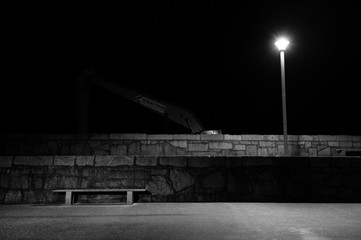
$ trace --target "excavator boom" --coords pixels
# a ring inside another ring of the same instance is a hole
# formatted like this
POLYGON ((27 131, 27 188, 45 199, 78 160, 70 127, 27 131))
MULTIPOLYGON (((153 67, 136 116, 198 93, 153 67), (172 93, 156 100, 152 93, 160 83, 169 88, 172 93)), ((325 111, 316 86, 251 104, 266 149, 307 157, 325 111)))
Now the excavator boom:
POLYGON ((75 85, 77 99, 78 129, 79 133, 86 133, 88 126, 88 114, 90 94, 90 85, 94 84, 101 87, 122 97, 138 104, 156 113, 161 115, 170 120, 188 129, 193 133, 200 133, 204 131, 203 126, 195 115, 188 110, 184 108, 168 102, 162 101, 151 96, 121 86, 110 81, 103 77, 97 75, 93 69, 88 69, 83 71, 77 80, 75 85))

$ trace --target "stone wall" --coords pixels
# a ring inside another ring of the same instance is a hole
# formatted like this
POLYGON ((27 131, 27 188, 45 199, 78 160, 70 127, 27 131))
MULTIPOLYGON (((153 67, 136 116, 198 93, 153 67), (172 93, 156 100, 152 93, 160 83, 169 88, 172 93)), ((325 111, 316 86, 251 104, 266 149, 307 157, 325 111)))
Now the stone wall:
MULTIPOLYGON (((101 155, 142 156, 146 155, 161 156, 280 156, 284 153, 283 136, 279 135, 169 135, 125 134, 94 134, 92 135, 0 135, 0 156, 10 156, 67 155, 101 155)), ((349 154, 346 150, 358 150, 360 154, 361 144, 361 136, 353 136, 339 135, 335 136, 325 135, 291 135, 288 137, 291 156, 344 156, 349 154)))
MULTIPOLYGON (((64 195, 51 193, 53 189, 74 188, 146 188, 148 192, 136 194, 136 201, 143 202, 176 201, 284 201, 291 202, 295 201, 308 202, 361 202, 361 157, 236 157, 166 156, 82 155, 63 156, 0 156, 0 203, 12 204, 17 203, 46 203, 64 201, 64 195)), ((78 195, 78 202, 125 201, 125 195, 92 195, 78 195)), ((212 143, 218 144, 216 140, 207 144, 210 149, 212 143)))

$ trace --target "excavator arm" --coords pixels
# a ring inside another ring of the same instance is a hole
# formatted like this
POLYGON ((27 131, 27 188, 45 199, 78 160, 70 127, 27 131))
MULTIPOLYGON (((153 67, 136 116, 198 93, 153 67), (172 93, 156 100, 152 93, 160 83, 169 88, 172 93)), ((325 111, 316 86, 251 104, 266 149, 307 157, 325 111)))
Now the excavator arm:
POLYGON ((95 73, 94 69, 90 68, 83 71, 78 78, 75 84, 77 113, 78 129, 78 133, 87 133, 88 129, 88 123, 89 101, 91 96, 90 89, 90 85, 97 85, 126 99, 134 102, 184 127, 188 129, 193 133, 200 133, 204 131, 203 125, 193 113, 182 107, 180 107, 168 102, 162 101, 151 96, 126 88, 107 80, 106 78, 99 76, 95 73))

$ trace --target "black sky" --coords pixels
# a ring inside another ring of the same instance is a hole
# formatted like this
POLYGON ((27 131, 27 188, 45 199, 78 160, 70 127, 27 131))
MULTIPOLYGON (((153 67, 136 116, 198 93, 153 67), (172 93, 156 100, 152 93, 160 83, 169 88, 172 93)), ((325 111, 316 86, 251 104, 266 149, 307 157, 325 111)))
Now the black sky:
MULTIPOLYGON (((255 3, 251 4, 220 1, 185 1, 157 3, 150 1, 124 5, 15 5, 5 7, 2 35, 4 40, 2 57, 4 70, 1 85, 1 120, 0 133, 75 133, 76 127, 73 84, 81 71, 90 66, 95 66, 98 73, 117 83, 140 90, 191 109, 201 120, 207 129, 220 129, 226 134, 282 134, 282 122, 281 87, 279 55, 273 44, 276 37, 284 33, 290 38, 291 44, 286 54, 286 74, 288 125, 290 134, 361 134, 360 100, 359 85, 360 47, 359 28, 356 4, 321 2, 276 4, 255 3)), ((90 131, 97 133, 115 133, 130 132, 163 133, 163 119, 151 112, 95 86, 92 90, 90 118, 90 131)), ((188 133, 187 129, 183 129, 171 124, 169 133, 188 133)))

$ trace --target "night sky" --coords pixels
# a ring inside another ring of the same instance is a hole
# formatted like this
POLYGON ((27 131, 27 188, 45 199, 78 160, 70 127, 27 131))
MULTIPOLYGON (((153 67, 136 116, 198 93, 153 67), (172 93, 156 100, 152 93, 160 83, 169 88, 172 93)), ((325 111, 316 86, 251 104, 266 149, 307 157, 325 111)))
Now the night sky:
MULTIPOLYGON (((286 53, 286 76, 288 123, 289 134, 340 134, 361 135, 360 98, 360 29, 356 13, 359 5, 342 2, 295 3, 279 4, 273 2, 248 4, 243 1, 184 1, 156 3, 150 0, 145 4, 138 1, 127 5, 88 5, 15 5, 3 7, 2 40, 3 75, 1 79, 1 118, 0 133, 76 133, 74 83, 81 71, 93 65, 98 73, 112 81, 188 108, 195 113, 207 129, 218 129, 227 134, 282 134, 282 111, 280 65, 279 54, 274 45, 275 38, 283 34, 289 37, 291 43, 286 53)), ((90 108, 90 133, 164 133, 164 119, 158 115, 99 87, 93 87, 90 108)), ((170 123, 168 133, 190 133, 189 130, 170 123)))

